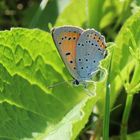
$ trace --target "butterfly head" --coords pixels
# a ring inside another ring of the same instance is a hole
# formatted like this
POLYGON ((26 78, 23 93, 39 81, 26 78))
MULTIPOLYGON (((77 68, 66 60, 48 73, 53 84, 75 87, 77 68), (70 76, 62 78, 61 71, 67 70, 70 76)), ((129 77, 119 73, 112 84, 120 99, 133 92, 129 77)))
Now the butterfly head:
POLYGON ((73 85, 77 85, 76 86, 80 84, 80 83, 76 78, 73 82, 73 85))

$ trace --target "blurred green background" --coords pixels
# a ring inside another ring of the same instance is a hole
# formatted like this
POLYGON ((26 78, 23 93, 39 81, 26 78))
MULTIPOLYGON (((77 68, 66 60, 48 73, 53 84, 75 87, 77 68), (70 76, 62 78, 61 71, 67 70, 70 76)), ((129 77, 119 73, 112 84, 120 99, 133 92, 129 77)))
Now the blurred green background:
POLYGON ((116 35, 121 27, 128 17, 132 15, 134 13, 139 10, 139 6, 140 2, 139 0, 97 0, 99 1, 93 0, 75 0, 77 1, 71 0, 23 0, 11 0, 13 1, 5 0, 1 0, 0 3, 0 28, 1 30, 6 29, 10 29, 10 27, 18 27, 35 28, 39 28, 44 30, 49 31, 49 27, 51 27, 55 25, 62 25, 60 26, 67 24, 81 26, 84 28, 92 28, 92 27, 100 31, 106 35, 107 41, 113 41, 116 35))

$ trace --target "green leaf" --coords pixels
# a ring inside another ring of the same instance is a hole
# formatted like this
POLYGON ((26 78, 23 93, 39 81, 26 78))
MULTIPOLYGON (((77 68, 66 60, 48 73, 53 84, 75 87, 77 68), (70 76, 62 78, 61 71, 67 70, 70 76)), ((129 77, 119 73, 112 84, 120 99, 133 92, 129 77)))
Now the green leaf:
POLYGON ((55 22, 58 15, 58 9, 57 0, 48 0, 48 2, 45 0, 44 1, 44 2, 39 3, 41 4, 35 3, 28 7, 27 7, 26 11, 25 9, 23 13, 24 15, 23 20, 22 22, 24 27, 37 28, 39 28, 45 30, 49 30, 48 25, 50 22, 53 26, 55 22))
POLYGON ((114 23, 114 20, 116 25, 114 26, 117 26, 124 22, 131 14, 130 9, 131 11, 130 7, 130 3, 133 1, 131 0, 118 1, 114 0, 106 0, 104 3, 103 10, 102 8, 103 13, 104 13, 100 23, 100 28, 102 29, 114 23))
POLYGON ((47 88, 56 83, 70 80, 71 78, 62 61, 57 52, 50 34, 37 29, 14 28, 9 31, 1 31, 0 34, 0 115, 0 139, 12 139, 16 140, 23 139, 35 139, 39 140, 46 139, 56 139, 61 140, 64 138, 67 140, 73 139, 74 140, 84 126, 88 119, 93 107, 99 98, 99 96, 89 96, 88 92, 84 91, 82 86, 77 87, 71 86, 71 83, 67 82, 59 85, 52 88, 47 88))
POLYGON ((88 20, 88 24, 90 25, 87 25, 91 28, 93 27, 98 30, 99 30, 99 24, 103 14, 103 7, 105 0, 97 0, 99 1, 95 0, 87 0, 88 4, 88 17, 89 15, 88 20))
MULTIPOLYGON (((129 81, 130 77, 130 73, 133 71, 135 64, 135 58, 132 54, 130 50, 130 48, 132 48, 135 54, 137 52, 137 48, 139 48, 140 46, 139 38, 140 32, 139 28, 140 26, 140 20, 139 15, 140 17, 140 12, 138 12, 138 13, 129 18, 122 28, 117 37, 115 43, 116 41, 116 45, 114 48, 114 52, 112 66, 113 64, 112 69, 111 75, 112 81, 112 94, 117 94, 124 83, 125 79, 127 81, 129 81), (116 87, 115 91, 114 88, 114 87, 116 87)), ((137 78, 139 78, 138 75, 137 78)))
MULTIPOLYGON (((127 21, 121 30, 117 38, 116 39, 116 43, 118 47, 115 48, 116 52, 115 50, 114 60, 114 64, 115 70, 114 68, 114 73, 118 74, 120 73, 123 81, 128 80, 126 81, 130 84, 131 88, 135 88, 132 86, 134 86, 138 83, 131 82, 130 77, 129 77, 132 70, 136 70, 134 68, 138 62, 135 62, 140 60, 136 60, 136 59, 132 54, 130 50, 130 47, 137 56, 137 53, 140 48, 140 43, 139 39, 140 33, 140 20, 139 15, 140 17, 140 12, 138 12, 127 21), (117 57, 117 61, 115 60, 117 57)), ((139 76, 136 76, 134 81, 140 81, 139 76)), ((134 74, 131 79, 133 79, 135 75, 136 74, 134 74)), ((113 78, 114 78, 113 74, 112 77, 113 78)))
POLYGON ((87 19, 86 14, 86 0, 71 0, 71 2, 69 4, 58 17, 56 22, 55 26, 70 25, 79 26, 84 26, 85 23, 87 19))
POLYGON ((127 140, 139 140, 140 136, 140 131, 137 131, 128 135, 127 136, 127 140))

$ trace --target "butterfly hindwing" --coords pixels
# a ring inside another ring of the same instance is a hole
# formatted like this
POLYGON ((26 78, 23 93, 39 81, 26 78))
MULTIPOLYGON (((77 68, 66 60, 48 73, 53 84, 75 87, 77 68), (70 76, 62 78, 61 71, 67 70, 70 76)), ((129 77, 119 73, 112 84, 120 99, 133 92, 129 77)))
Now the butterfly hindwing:
POLYGON ((62 58, 69 71, 74 78, 78 79, 78 77, 79 77, 77 73, 76 60, 76 45, 78 40, 80 36, 83 31, 82 29, 76 27, 70 26, 65 26, 61 27, 55 28, 52 30, 52 33, 53 39, 62 58))
POLYGON ((77 43, 76 52, 76 57, 77 71, 80 77, 80 80, 90 80, 93 74, 94 73, 98 70, 99 62, 104 58, 106 53, 105 46, 105 40, 103 36, 102 36, 96 31, 92 29, 91 29, 84 31, 81 35, 77 43))

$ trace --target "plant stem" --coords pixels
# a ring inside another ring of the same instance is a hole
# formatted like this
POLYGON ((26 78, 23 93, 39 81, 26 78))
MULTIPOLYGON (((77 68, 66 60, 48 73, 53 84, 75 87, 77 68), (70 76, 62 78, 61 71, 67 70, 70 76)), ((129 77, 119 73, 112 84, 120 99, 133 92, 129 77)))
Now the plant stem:
POLYGON ((105 114, 104 112, 105 116, 104 114, 105 118, 104 116, 103 127, 103 140, 109 140, 109 126, 110 112, 110 84, 107 82, 106 98, 105 103, 105 114))
POLYGON ((120 134, 121 140, 127 140, 127 127, 129 116, 131 109, 133 99, 133 95, 131 94, 127 94, 127 97, 125 106, 122 119, 121 126, 120 134))
POLYGON ((105 105, 104 119, 103 122, 103 140, 109 140, 109 126, 110 112, 110 91, 111 93, 110 88, 111 74, 111 69, 112 59, 114 50, 114 46, 112 49, 113 49, 112 52, 109 64, 108 71, 108 75, 106 83, 106 90, 105 105))

